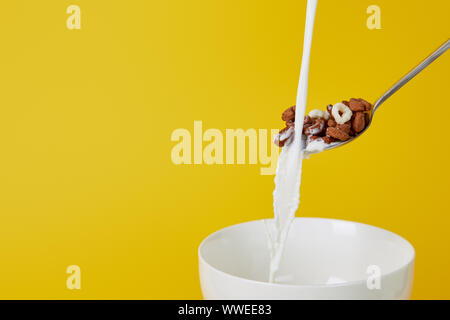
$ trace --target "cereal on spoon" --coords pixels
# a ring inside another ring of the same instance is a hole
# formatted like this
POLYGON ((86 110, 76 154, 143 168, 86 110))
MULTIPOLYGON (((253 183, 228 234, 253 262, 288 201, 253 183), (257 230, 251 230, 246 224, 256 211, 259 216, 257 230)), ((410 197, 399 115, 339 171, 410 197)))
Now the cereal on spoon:
MULTIPOLYGON (((328 105, 326 110, 313 109, 304 119, 303 132, 306 142, 305 149, 308 150, 308 145, 317 144, 328 144, 341 141, 346 141, 362 132, 368 124, 369 114, 372 108, 371 104, 365 100, 361 99, 352 98, 348 101, 343 101, 334 105, 328 105)), ((274 142, 277 146, 282 147, 292 142, 295 130, 295 105, 283 111, 282 120, 286 122, 286 127, 281 130, 277 136, 275 136, 274 142)))

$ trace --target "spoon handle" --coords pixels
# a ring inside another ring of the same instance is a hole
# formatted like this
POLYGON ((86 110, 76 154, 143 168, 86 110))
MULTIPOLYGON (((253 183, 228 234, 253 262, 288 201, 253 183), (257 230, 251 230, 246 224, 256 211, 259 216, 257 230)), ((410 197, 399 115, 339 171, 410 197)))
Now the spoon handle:
POLYGON ((450 40, 445 41, 438 49, 431 54, 417 66, 408 73, 395 84, 375 102, 374 105, 373 112, 375 112, 378 107, 386 100, 419 73, 445 52, 450 46, 450 40))

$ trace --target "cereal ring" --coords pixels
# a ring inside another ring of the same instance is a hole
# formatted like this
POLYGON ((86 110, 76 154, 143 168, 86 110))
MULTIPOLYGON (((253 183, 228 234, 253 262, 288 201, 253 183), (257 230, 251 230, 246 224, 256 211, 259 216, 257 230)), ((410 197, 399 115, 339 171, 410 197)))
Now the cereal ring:
POLYGON ((348 134, 350 134, 351 129, 351 125, 350 123, 347 123, 343 124, 339 124, 335 127, 338 127, 336 128, 348 134))
POLYGON ((337 125, 337 124, 333 119, 329 119, 327 123, 328 127, 336 127, 337 125))
POLYGON ((351 98, 348 106, 351 110, 353 112, 363 111, 365 110, 365 106, 363 102, 358 99, 352 98, 351 98))
POLYGON ((293 141, 295 129, 294 127, 286 127, 280 131, 274 138, 274 141, 273 141, 277 146, 282 147, 289 144, 293 141))
POLYGON ((295 105, 285 110, 282 115, 282 120, 285 121, 294 120, 295 118, 295 110, 296 106, 295 105))
POLYGON ((333 106, 332 111, 332 115, 337 124, 343 124, 350 120, 353 114, 349 107, 342 103, 337 103, 333 106))
POLYGON ((326 135, 332 137, 341 141, 345 141, 350 139, 350 137, 348 134, 341 130, 333 127, 328 127, 326 133, 326 135))
POLYGON ((325 124, 325 120, 320 118, 319 119, 315 119, 315 120, 314 124, 304 129, 304 134, 309 136, 310 135, 318 135, 322 134, 326 127, 325 124))
POLYGON ((295 122, 292 120, 288 120, 290 121, 286 121, 286 126, 289 127, 295 127, 295 122))
POLYGON ((326 120, 328 120, 330 117, 329 113, 325 111, 317 109, 313 109, 315 110, 310 111, 308 115, 309 117, 313 119, 322 118, 326 120))
POLYGON ((365 114, 362 112, 357 112, 356 111, 355 116, 352 121, 352 126, 353 130, 357 133, 359 133, 364 130, 366 124, 365 121, 365 114))
POLYGON ((368 111, 371 110, 372 106, 369 102, 365 100, 360 98, 361 99, 357 99, 364 105, 364 111, 368 111))

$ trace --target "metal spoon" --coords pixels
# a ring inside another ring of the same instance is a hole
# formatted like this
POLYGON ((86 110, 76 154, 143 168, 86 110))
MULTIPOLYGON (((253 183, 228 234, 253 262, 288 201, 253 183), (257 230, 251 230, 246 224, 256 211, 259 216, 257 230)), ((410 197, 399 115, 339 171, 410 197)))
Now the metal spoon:
POLYGON ((367 124, 365 129, 352 139, 342 142, 338 142, 327 145, 324 150, 328 150, 339 147, 350 142, 354 140, 360 136, 368 129, 372 122, 374 114, 378 107, 408 82, 440 56, 450 47, 450 40, 445 41, 439 48, 426 58, 417 66, 408 73, 396 83, 374 103, 372 110, 369 116, 369 123, 367 124))

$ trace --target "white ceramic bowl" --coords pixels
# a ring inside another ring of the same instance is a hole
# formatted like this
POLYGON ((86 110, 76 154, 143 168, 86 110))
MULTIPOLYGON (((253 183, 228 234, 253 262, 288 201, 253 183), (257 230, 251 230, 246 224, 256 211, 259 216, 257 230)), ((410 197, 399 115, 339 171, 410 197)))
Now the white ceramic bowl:
POLYGON ((279 271, 276 278, 276 283, 268 283, 269 265, 269 256, 264 220, 253 221, 227 227, 208 236, 199 246, 199 269, 202 292, 205 299, 384 299, 409 299, 413 280, 415 251, 411 244, 401 237, 389 231, 368 225, 349 221, 318 218, 296 218, 291 227, 279 271))

